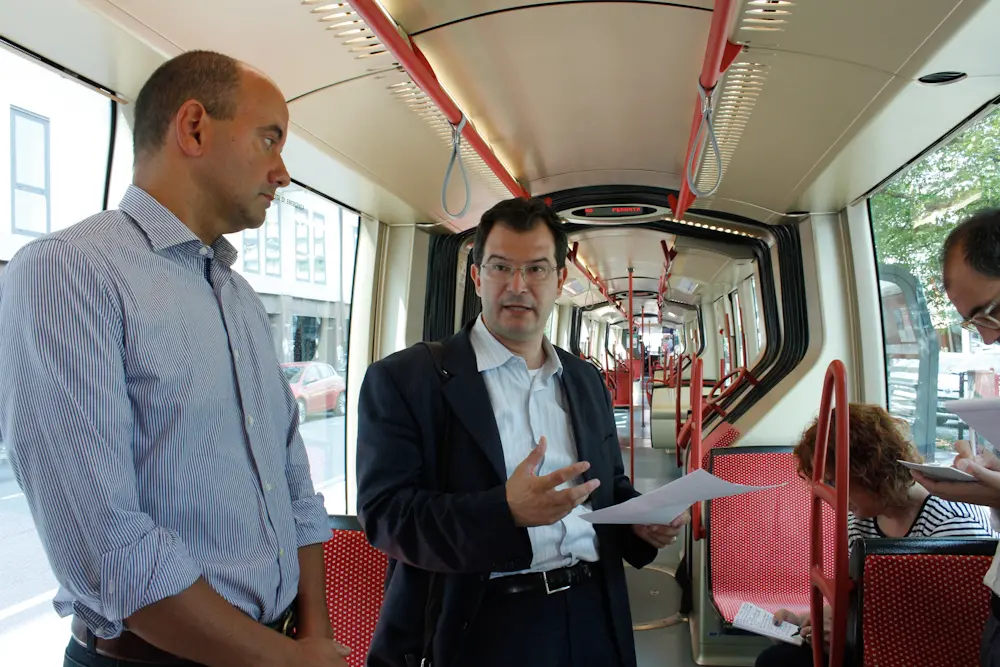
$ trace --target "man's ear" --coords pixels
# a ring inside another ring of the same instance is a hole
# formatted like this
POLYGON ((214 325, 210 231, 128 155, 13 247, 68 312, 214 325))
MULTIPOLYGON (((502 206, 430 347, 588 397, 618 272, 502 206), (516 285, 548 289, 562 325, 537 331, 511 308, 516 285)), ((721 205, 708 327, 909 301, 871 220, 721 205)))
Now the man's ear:
POLYGON ((568 277, 568 268, 564 267, 560 269, 557 269, 558 283, 557 287, 559 292, 561 292, 566 281, 568 277))
POLYGON ((470 272, 471 277, 474 283, 477 295, 481 297, 481 275, 480 270, 478 265, 472 264, 470 272))
POLYGON ((174 138, 181 151, 189 157, 196 157, 204 155, 207 125, 209 121, 209 117, 203 105, 196 100, 188 100, 180 108, 174 118, 173 129, 174 138))

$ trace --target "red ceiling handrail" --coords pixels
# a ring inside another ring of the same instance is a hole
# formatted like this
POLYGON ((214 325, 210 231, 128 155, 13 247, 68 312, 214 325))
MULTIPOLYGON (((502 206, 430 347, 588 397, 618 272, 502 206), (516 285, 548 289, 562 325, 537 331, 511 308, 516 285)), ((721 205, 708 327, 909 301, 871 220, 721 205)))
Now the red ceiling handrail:
MULTIPOLYGON (((404 37, 396 25, 378 5, 375 0, 349 0, 349 4, 415 83, 441 111, 453 127, 459 124, 464 114, 441 85, 422 52, 408 37, 404 37)), ((483 161, 515 197, 528 198, 529 194, 500 161, 471 123, 466 123, 462 131, 462 135, 483 161)))
POLYGON ((849 407, 847 399, 846 370, 842 361, 835 359, 830 363, 826 375, 821 399, 814 455, 811 489, 812 499, 810 511, 811 538, 810 542, 811 620, 817 637, 813 642, 814 664, 842 665, 846 641, 848 596, 852 587, 848 572, 847 525, 849 470, 849 407), (835 534, 833 578, 825 577, 823 558, 823 530, 822 507, 824 500, 835 510, 835 534), (824 662, 823 642, 818 641, 823 624, 823 597, 830 601, 832 612, 832 626, 829 663, 824 662), (826 465, 831 422, 834 416, 832 402, 834 398, 837 406, 835 432, 835 468, 833 486, 826 482, 826 465))
MULTIPOLYGON (((713 12, 699 84, 707 91, 711 91, 725 72, 740 53, 742 46, 728 42, 728 32, 732 17, 737 10, 738 1, 734 0, 716 0, 713 12)), ((688 186, 686 173, 682 180, 679 197, 671 195, 667 198, 676 219, 681 219, 696 199, 688 186)), ((694 111, 689 141, 684 160, 685 172, 692 153, 700 149, 697 137, 703 116, 700 97, 694 111)))
POLYGON ((611 296, 609 291, 600 276, 594 274, 585 266, 579 260, 578 256, 579 242, 574 242, 572 247, 568 253, 567 257, 585 277, 590 283, 597 287, 600 292, 610 305, 614 307, 629 324, 631 327, 631 318, 626 314, 618 303, 611 296))
POLYGON ((671 275, 671 268, 673 259, 677 256, 677 250, 668 248, 666 241, 661 239, 660 243, 665 261, 663 270, 660 276, 657 294, 657 304, 660 324, 662 321, 663 309, 669 286, 669 279, 671 275))

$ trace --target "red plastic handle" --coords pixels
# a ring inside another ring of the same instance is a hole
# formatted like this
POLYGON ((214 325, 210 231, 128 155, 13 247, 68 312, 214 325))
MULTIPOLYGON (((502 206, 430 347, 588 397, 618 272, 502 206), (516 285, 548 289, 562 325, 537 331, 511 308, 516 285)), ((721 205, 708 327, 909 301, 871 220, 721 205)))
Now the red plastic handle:
POLYGON ((829 663, 824 662, 822 642, 813 643, 814 664, 841 665, 845 651, 848 596, 853 585, 848 573, 847 523, 849 472, 849 410, 847 396, 845 367, 839 359, 830 363, 826 374, 819 412, 817 438, 814 455, 810 516, 811 539, 810 543, 811 619, 814 628, 823 628, 823 597, 830 601, 833 619, 829 663), (822 509, 823 502, 829 503, 835 512, 835 539, 833 577, 825 577, 823 558, 823 532, 822 509), (826 483, 826 463, 834 397, 836 401, 836 428, 834 486, 826 483))

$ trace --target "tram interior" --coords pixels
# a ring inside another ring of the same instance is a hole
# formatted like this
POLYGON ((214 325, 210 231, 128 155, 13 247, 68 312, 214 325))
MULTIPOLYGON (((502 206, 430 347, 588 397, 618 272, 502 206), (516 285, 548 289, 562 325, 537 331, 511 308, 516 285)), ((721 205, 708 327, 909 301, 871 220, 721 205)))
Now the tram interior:
MULTIPOLYGON (((749 666, 770 640, 734 629, 725 617, 758 560, 714 552, 726 514, 797 527, 784 548, 801 584, 787 599, 804 611, 809 580, 809 489, 789 465, 789 450, 818 411, 831 364, 843 364, 849 400, 881 404, 910 420, 927 460, 950 458, 944 441, 960 438, 968 427, 933 407, 941 396, 997 395, 996 357, 945 317, 933 284, 910 290, 916 269, 897 279, 880 253, 889 246, 869 202, 896 182, 946 141, 990 119, 1000 100, 1000 0, 714 0, 658 1, 380 0, 172 0, 0 0, 0 105, 45 127, 46 216, 22 222, 0 186, 0 216, 11 210, 12 223, 0 231, 0 263, 36 236, 60 229, 117 200, 130 179, 132 104, 144 80, 165 59, 189 49, 217 50, 261 68, 281 86, 290 111, 290 136, 283 155, 294 180, 261 229, 232 238, 241 254, 238 265, 267 307, 280 359, 287 366, 319 364, 330 393, 307 409, 302 426, 317 484, 333 517, 354 514, 357 396, 368 364, 412 344, 450 334, 478 312, 468 273, 471 234, 484 210, 516 193, 544 197, 565 221, 570 241, 569 275, 546 331, 553 342, 598 366, 613 397, 626 470, 644 493, 703 466, 737 481, 797 484, 793 511, 774 505, 699 505, 691 531, 644 570, 627 570, 640 667, 700 665, 749 666), (718 159, 695 138, 704 107, 698 85, 711 70, 718 159), (459 168, 444 180, 462 117, 479 141, 461 143, 468 188, 459 168), (954 340, 928 367, 925 340, 954 340), (403 47, 432 77, 422 79, 396 50, 403 47), (948 71, 964 75, 947 81, 920 78, 948 71), (377 13, 397 38, 362 16, 377 13), (427 91, 430 79, 452 106, 427 91)), ((69 620, 56 618, 50 604, 56 583, 0 448, 0 579, 14 582, 0 594, 0 652, 21 664, 53 665, 60 662, 69 620)), ((996 199, 941 187, 915 224, 951 226, 961 215, 996 199)), ((0 141, 0 182, 18 162, 12 142, 0 141)), ((844 639, 857 657, 866 650, 858 635, 844 639)), ((832 510, 816 519, 829 531, 832 510)), ((833 537, 824 546, 830 568, 833 537)))

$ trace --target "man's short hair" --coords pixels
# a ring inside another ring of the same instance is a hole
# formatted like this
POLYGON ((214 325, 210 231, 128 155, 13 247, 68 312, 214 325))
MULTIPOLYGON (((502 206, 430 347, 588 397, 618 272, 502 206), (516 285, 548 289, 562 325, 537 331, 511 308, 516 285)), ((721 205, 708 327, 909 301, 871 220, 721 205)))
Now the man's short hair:
POLYGON ((181 106, 186 102, 193 99, 201 103, 210 117, 222 120, 232 120, 236 115, 240 82, 240 70, 238 61, 228 56, 208 51, 189 51, 174 58, 161 65, 144 84, 135 102, 133 137, 135 160, 163 146, 168 129, 181 106))
POLYGON ((499 223, 516 232, 528 232, 543 223, 553 235, 555 246, 555 256, 557 268, 564 269, 568 250, 568 242, 567 235, 556 213, 540 198, 515 198, 500 202, 484 213, 476 231, 473 252, 473 262, 480 267, 484 258, 484 249, 487 238, 495 225, 499 223))
POLYGON ((963 259, 968 266, 979 273, 992 278, 1000 278, 1000 208, 989 208, 978 212, 955 227, 946 238, 942 250, 941 259, 943 267, 954 247, 961 246, 963 259))

